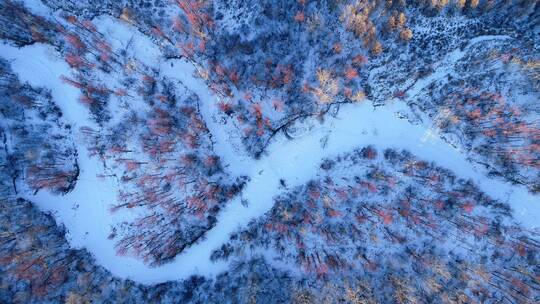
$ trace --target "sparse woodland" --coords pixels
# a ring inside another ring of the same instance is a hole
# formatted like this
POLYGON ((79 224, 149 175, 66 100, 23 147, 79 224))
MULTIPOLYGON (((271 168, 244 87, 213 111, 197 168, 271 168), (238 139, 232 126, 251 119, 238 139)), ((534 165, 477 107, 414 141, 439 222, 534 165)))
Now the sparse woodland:
POLYGON ((0 130, 1 134, 0 165, 1 169, 0 190, 1 198, 11 198, 28 190, 35 192, 42 190, 47 190, 57 193, 65 193, 71 191, 75 186, 79 172, 76 156, 77 152, 72 140, 70 126, 64 123, 60 109, 55 105, 48 91, 41 88, 36 88, 21 82, 12 72, 7 61, 0 60, 0 113, 1 117, 0 130))

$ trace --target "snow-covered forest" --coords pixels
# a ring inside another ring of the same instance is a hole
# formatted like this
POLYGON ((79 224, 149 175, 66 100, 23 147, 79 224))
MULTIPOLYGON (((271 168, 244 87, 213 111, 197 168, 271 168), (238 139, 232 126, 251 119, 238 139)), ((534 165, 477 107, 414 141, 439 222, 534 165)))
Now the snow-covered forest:
POLYGON ((0 0, 0 303, 538 303, 540 299, 540 6, 536 0, 346 0, 340 1, 136 0, 0 0))

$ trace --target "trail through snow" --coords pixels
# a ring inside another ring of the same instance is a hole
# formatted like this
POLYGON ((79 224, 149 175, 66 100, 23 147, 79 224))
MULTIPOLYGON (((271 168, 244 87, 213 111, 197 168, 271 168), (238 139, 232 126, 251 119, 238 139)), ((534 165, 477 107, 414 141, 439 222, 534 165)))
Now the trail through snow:
MULTIPOLYGON (((194 67, 191 63, 181 60, 160 61, 160 70, 163 74, 181 81, 200 97, 202 114, 213 136, 216 152, 225 162, 228 171, 234 174, 247 174, 251 179, 242 193, 228 204, 219 215, 217 225, 207 233, 206 238, 185 251, 171 263, 157 267, 150 267, 133 258, 117 256, 114 249, 114 241, 107 239, 111 225, 132 216, 128 213, 112 214, 108 212, 108 207, 116 202, 118 186, 114 177, 96 177, 104 173, 103 166, 98 159, 89 157, 77 131, 82 126, 95 126, 90 119, 88 110, 77 101, 79 94, 77 90, 61 82, 60 75, 67 75, 71 72, 67 65, 50 46, 37 44, 21 48, 0 45, 0 56, 9 60, 22 81, 50 89, 54 99, 62 110, 67 121, 73 125, 74 135, 79 148, 80 179, 74 191, 64 196, 56 196, 41 190, 36 196, 28 195, 28 199, 36 203, 41 210, 52 212, 59 223, 66 225, 71 246, 78 248, 85 248, 94 255, 98 263, 117 276, 148 284, 187 278, 194 274, 213 276, 226 269, 226 263, 210 263, 209 258, 211 251, 227 241, 229 234, 270 209, 273 204, 273 197, 283 191, 278 187, 280 179, 284 179, 289 188, 305 183, 316 174, 322 159, 370 144, 380 149, 389 148, 407 149, 420 158, 452 170, 459 177, 473 180, 480 188, 492 197, 509 203, 514 210, 516 220, 527 228, 538 228, 540 215, 539 198, 527 192, 525 188, 513 186, 501 181, 487 178, 483 169, 476 167, 466 160, 466 156, 436 136, 428 141, 424 140, 428 127, 420 124, 415 125, 397 117, 396 112, 408 112, 407 107, 398 102, 374 109, 368 101, 358 104, 341 106, 336 117, 328 117, 324 123, 308 129, 304 134, 293 140, 280 136, 269 146, 267 154, 257 161, 241 153, 238 146, 231 146, 231 135, 225 126, 215 119, 217 100, 211 95, 203 81, 193 76, 194 67), (241 198, 249 202, 247 207, 241 204, 241 198), (322 139, 327 139, 327 145, 321 145, 322 139)), ((103 21, 130 31, 134 36, 136 31, 107 17, 103 21)))

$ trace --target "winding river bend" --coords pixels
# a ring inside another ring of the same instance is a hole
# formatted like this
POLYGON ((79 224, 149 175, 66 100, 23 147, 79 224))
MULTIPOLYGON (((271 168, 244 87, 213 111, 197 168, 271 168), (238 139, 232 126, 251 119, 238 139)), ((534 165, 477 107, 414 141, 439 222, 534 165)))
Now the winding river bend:
POLYGON ((314 176, 322 160, 352 149, 370 144, 380 149, 389 148, 406 149, 420 158, 451 170, 459 177, 473 180, 484 192, 492 197, 508 203, 513 209, 515 219, 527 228, 538 228, 540 215, 539 197, 528 193, 524 188, 486 177, 486 172, 468 161, 466 156, 436 136, 429 137, 429 125, 411 123, 395 114, 407 112, 407 107, 397 101, 384 107, 372 108, 370 101, 341 106, 336 116, 327 118, 324 123, 298 125, 302 129, 292 141, 279 135, 261 158, 256 160, 242 154, 240 146, 231 137, 232 131, 216 119, 216 97, 211 94, 202 80, 192 76, 195 68, 190 62, 179 60, 163 61, 159 55, 159 48, 127 25, 120 24, 109 17, 99 17, 103 27, 116 27, 117 38, 121 44, 134 37, 150 50, 141 50, 142 56, 153 56, 163 74, 180 81, 200 97, 202 114, 213 136, 216 152, 225 163, 229 172, 249 176, 250 180, 242 193, 228 204, 219 215, 217 225, 208 232, 205 238, 178 256, 173 262, 157 267, 150 267, 133 258, 115 255, 114 241, 107 238, 113 225, 134 216, 126 212, 112 215, 108 211, 109 206, 116 203, 117 181, 108 176, 99 160, 89 157, 77 131, 82 126, 94 126, 85 107, 77 101, 79 93, 76 89, 61 82, 60 76, 70 74, 70 69, 52 47, 40 44, 19 48, 0 44, 0 55, 9 60, 22 81, 50 89, 54 99, 62 110, 65 118, 73 127, 74 137, 77 141, 81 174, 74 191, 64 196, 58 196, 42 191, 35 196, 27 195, 41 210, 52 212, 59 223, 66 225, 70 245, 75 248, 85 248, 94 255, 98 263, 119 277, 132 279, 147 284, 187 278, 194 274, 213 276, 224 270, 228 266, 223 263, 210 263, 209 257, 212 250, 227 241, 229 234, 270 209, 273 204, 273 197, 281 191, 278 187, 280 179, 284 179, 290 187, 305 183, 314 176), (246 207, 241 203, 241 198, 250 202, 246 207))

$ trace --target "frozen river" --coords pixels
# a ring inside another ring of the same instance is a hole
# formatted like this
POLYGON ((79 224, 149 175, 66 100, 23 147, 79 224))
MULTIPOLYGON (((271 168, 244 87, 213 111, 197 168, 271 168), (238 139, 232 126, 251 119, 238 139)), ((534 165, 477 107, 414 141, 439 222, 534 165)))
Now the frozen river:
MULTIPOLYGON (((60 75, 70 75, 70 68, 50 46, 36 44, 21 49, 0 44, 0 55, 9 60, 22 81, 50 89, 54 99, 62 110, 65 118, 73 127, 75 139, 79 148, 80 179, 73 192, 61 197, 42 191, 35 196, 28 195, 27 199, 34 201, 41 210, 52 212, 59 223, 66 225, 70 245, 75 248, 85 248, 94 255, 98 263, 119 277, 132 279, 142 283, 155 283, 186 278, 194 274, 212 276, 225 269, 226 265, 210 263, 209 258, 212 251, 226 241, 230 233, 269 210, 273 204, 273 197, 281 192, 278 186, 280 179, 286 180, 288 187, 303 184, 315 175, 322 159, 370 144, 380 149, 389 148, 407 149, 421 159, 433 162, 454 172, 457 176, 474 181, 481 189, 492 197, 508 203, 513 208, 516 221, 529 228, 538 228, 540 215, 539 197, 529 194, 525 188, 511 185, 502 181, 487 178, 484 169, 469 162, 466 156, 434 134, 429 125, 413 124, 399 116, 397 112, 407 112, 407 108, 397 101, 384 107, 373 108, 368 100, 358 104, 342 105, 335 117, 328 117, 323 124, 308 121, 302 124, 293 141, 280 134, 268 148, 267 153, 257 160, 245 156, 231 138, 231 131, 215 119, 217 98, 210 94, 203 80, 192 76, 195 68, 190 62, 180 60, 166 61, 156 57, 152 59, 161 64, 161 73, 181 81, 199 96, 202 102, 201 110, 214 139, 216 153, 223 159, 230 173, 247 175, 251 178, 243 192, 223 209, 214 228, 210 230, 204 239, 178 256, 173 262, 157 267, 151 267, 133 258, 115 255, 114 241, 107 238, 113 225, 133 216, 127 211, 112 215, 108 210, 111 205, 116 204, 118 185, 115 178, 109 176, 98 159, 89 157, 78 130, 82 126, 94 126, 85 107, 78 102, 79 91, 61 82, 60 75), (246 207, 241 203, 241 198, 250 202, 246 207)), ((133 29, 108 17, 100 17, 101 27, 115 28, 112 34, 121 43, 132 36, 142 40, 138 44, 150 49, 141 50, 142 56, 159 56, 159 49, 133 29)))

